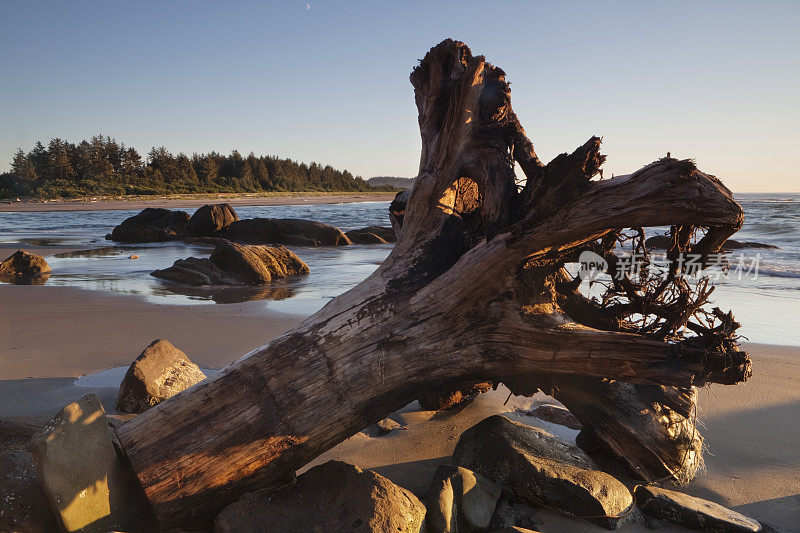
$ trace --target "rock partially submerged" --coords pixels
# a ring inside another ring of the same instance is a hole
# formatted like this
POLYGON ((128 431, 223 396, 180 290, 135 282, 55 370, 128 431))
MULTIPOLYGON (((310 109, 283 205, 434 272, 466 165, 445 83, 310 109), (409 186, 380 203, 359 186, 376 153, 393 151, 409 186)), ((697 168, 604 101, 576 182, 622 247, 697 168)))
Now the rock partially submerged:
POLYGON ((20 249, 5 260, 0 263, 0 281, 18 284, 40 284, 44 282, 52 269, 43 257, 20 249))
POLYGON ((152 276, 180 283, 199 286, 228 285, 245 285, 256 286, 268 284, 274 280, 294 275, 309 274, 309 268, 294 252, 282 246, 245 245, 219 240, 209 259, 190 258, 176 261, 171 268, 153 271, 152 276))
POLYGON ((638 506, 646 513, 657 518, 675 523, 689 529, 727 533, 756 533, 762 531, 762 527, 760 523, 741 514, 709 501, 678 492, 657 487, 639 485, 635 490, 638 506))
POLYGON ((229 240, 243 243, 258 244, 278 244, 312 246, 335 246, 352 244, 349 238, 339 229, 322 223, 309 220, 297 219, 255 218, 235 221, 218 235, 229 240))
POLYGON ((468 382, 464 383, 458 383, 439 389, 430 390, 420 395, 418 401, 421 407, 426 410, 444 410, 453 408, 459 405, 472 400, 479 395, 490 390, 492 386, 491 382, 468 382))
POLYGON ((212 236, 226 228, 233 222, 238 221, 239 218, 232 206, 226 202, 219 204, 207 204, 198 209, 191 217, 188 222, 187 229, 187 235, 197 237, 208 236, 212 236))
MULTIPOLYGON (((722 249, 727 251, 752 248, 757 249, 780 249, 776 246, 758 242, 738 241, 733 239, 729 239, 722 245, 722 249)), ((670 246, 670 241, 668 237, 663 235, 657 235, 647 238, 644 244, 651 249, 668 249, 670 246)))
POLYGON ((376 226, 370 226, 364 228, 356 229, 348 231, 344 234, 355 244, 384 244, 396 242, 396 234, 392 227, 376 226))
POLYGON ((632 509, 633 499, 627 488, 615 478, 599 470, 591 459, 581 450, 540 429, 514 422, 500 415, 493 415, 462 433, 453 453, 453 463, 478 473, 513 490, 517 497, 532 505, 544 504, 575 516, 589 519, 611 529, 621 523, 632 509))
POLYGON ((162 242, 181 239, 185 236, 187 225, 189 221, 189 215, 183 211, 176 211, 160 208, 146 208, 138 214, 128 218, 114 228, 111 234, 107 236, 110 240, 120 242, 162 242))
POLYGON ((329 532, 377 532, 418 533, 422 527, 426 508, 413 494, 374 472, 364 471, 352 465, 337 461, 331 461, 311 469, 297 478, 296 484, 273 493, 266 497, 250 493, 222 510, 215 520, 215 532, 220 533, 232 533, 264 531, 329 532))
POLYGON ((45 533, 58 530, 58 524, 45 494, 37 482, 33 458, 29 452, 18 450, 0 452, 0 532, 45 533))
POLYGON ((130 366, 120 386, 115 406, 117 411, 128 413, 140 413, 186 389, 193 386, 206 378, 205 374, 184 353, 166 340, 159 339, 152 342, 136 359, 130 366))
POLYGON ((500 485, 482 476, 464 468, 447 465, 442 465, 437 469, 431 484, 427 500, 426 529, 427 533, 469 533, 479 530, 483 530, 489 526, 502 490, 500 485))
POLYGON ((113 445, 105 412, 97 396, 90 394, 62 409, 30 442, 38 480, 63 529, 69 532, 143 531, 157 530, 152 512, 134 473, 121 462, 113 445))

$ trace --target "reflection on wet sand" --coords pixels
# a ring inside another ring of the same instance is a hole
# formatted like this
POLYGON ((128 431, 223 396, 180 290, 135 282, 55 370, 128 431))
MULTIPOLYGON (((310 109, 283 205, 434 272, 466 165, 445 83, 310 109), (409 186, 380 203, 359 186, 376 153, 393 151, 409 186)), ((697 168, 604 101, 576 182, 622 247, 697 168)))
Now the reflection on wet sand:
POLYGON ((36 276, 22 276, 0 275, 0 282, 5 283, 19 285, 44 285, 50 277, 50 271, 36 276))
POLYGON ((124 250, 133 248, 134 247, 114 246, 103 246, 101 247, 93 248, 69 251, 53 254, 53 257, 62 258, 103 258, 115 255, 120 255, 124 250))
POLYGON ((163 282, 154 289, 155 294, 162 295, 177 294, 200 300, 209 300, 223 304, 262 300, 282 300, 290 298, 296 294, 296 288, 279 282, 269 286, 250 287, 226 286, 222 287, 216 286, 189 286, 163 282))

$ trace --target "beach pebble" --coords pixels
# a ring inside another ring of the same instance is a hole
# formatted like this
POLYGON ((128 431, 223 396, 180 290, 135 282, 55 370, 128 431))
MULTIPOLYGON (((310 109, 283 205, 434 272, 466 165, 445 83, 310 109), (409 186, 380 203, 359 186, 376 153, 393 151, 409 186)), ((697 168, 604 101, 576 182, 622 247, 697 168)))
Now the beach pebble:
POLYGON ((238 533, 244 531, 338 531, 416 533, 420 531, 424 521, 425 507, 413 493, 396 485, 381 475, 338 461, 330 461, 313 468, 298 477, 295 484, 268 495, 247 494, 238 501, 224 508, 215 519, 215 533, 238 533))
POLYGON ((470 533, 477 530, 483 530, 489 526, 502 491, 500 485, 467 469, 448 465, 441 465, 435 472, 429 491, 427 500, 426 529, 427 533, 447 533, 456 531, 460 533, 470 533))
POLYGON ((7 532, 43 533, 57 530, 58 526, 46 496, 37 482, 33 459, 30 453, 20 450, 0 452, 0 531, 7 532))
POLYGON ((650 515, 682 526, 691 529, 724 533, 751 533, 763 531, 759 522, 713 502, 678 492, 653 486, 638 485, 635 491, 638 504, 641 510, 650 515))
POLYGON ((510 488, 523 501, 533 506, 542 504, 579 517, 591 517, 593 521, 612 530, 627 519, 633 504, 632 496, 624 484, 608 474, 598 470, 595 464, 583 451, 540 429, 515 422, 495 414, 463 432, 454 450, 452 459, 454 464, 471 470, 510 488))
POLYGON ((139 255, 135 254, 133 254, 128 257, 128 258, 132 260, 134 260, 139 259, 139 255))
POLYGON ((31 445, 38 480, 64 530, 89 533, 113 530, 132 531, 154 531, 154 518, 134 473, 121 462, 113 445, 105 412, 96 394, 90 394, 66 406, 33 437, 31 445))
POLYGON ((166 340, 160 339, 152 342, 137 358, 130 366, 120 386, 116 401, 116 410, 125 413, 140 413, 168 398, 198 383, 206 378, 205 374, 180 350, 166 340))
POLYGON ((390 418, 385 418, 377 423, 377 435, 382 436, 402 427, 401 424, 390 418))

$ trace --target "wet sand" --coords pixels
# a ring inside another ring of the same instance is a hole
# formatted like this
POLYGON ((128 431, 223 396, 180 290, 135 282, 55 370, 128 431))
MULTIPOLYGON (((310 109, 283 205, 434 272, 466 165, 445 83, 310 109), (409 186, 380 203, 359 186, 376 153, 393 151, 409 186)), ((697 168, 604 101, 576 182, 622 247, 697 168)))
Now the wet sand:
POLYGON ((104 198, 96 200, 86 199, 69 201, 65 200, 56 200, 44 202, 30 201, 0 203, 0 212, 26 212, 96 210, 124 210, 143 209, 147 207, 160 207, 172 209, 197 208, 205 204, 226 202, 234 206, 268 206, 318 204, 331 204, 373 201, 391 201, 397 193, 391 192, 327 193, 308 193, 275 193, 263 196, 222 195, 204 195, 181 197, 162 197, 104 198))
POLYGON ((223 366, 291 328, 299 322, 299 317, 271 312, 263 301, 229 304, 189 305, 154 305, 137 296, 118 295, 69 287, 5 285, 0 285, 0 379, 75 377, 121 365, 128 365, 154 339, 165 338, 187 353, 194 362, 203 367, 216 368, 223 366))
MULTIPOLYGON (((48 418, 66 404, 89 392, 97 392, 107 410, 112 413, 117 384, 99 379, 85 387, 76 383, 75 376, 129 364, 153 338, 167 338, 203 367, 220 368, 296 325, 300 317, 273 314, 262 302, 223 305, 177 306, 153 305, 136 296, 113 295, 65 287, 2 285, 0 289, 0 416, 22 416, 48 418)), ((748 344, 754 363, 754 378, 738 386, 713 385, 700 391, 701 430, 707 447, 706 471, 685 488, 686 492, 718 502, 776 527, 778 531, 800 531, 800 348, 748 344)), ((362 431, 316 459, 312 465, 334 458, 375 470, 423 497, 436 465, 447 462, 460 433, 487 416, 501 412, 523 422, 538 425, 571 441, 578 432, 541 421, 524 413, 537 403, 553 401, 543 395, 532 398, 514 397, 504 406, 508 391, 501 388, 480 397, 460 411, 435 413, 421 410, 416 401, 391 416, 408 427, 380 438, 362 431)), ((537 514, 542 531, 606 531, 598 527, 543 511, 537 514)), ((621 531, 646 531, 643 525, 626 526, 621 531)), ((673 526, 662 531, 682 531, 673 526)))

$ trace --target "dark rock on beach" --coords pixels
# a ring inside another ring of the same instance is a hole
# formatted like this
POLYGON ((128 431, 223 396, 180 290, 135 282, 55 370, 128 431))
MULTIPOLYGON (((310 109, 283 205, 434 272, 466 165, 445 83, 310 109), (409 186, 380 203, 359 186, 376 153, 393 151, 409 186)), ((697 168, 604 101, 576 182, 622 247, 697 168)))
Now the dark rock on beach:
POLYGON ((221 231, 234 222, 240 219, 230 204, 226 203, 205 205, 198 209, 190 218, 187 225, 187 235, 196 237, 207 236, 212 236, 221 231))
POLYGON ((564 426, 574 430, 579 430, 583 428, 579 420, 564 407, 553 405, 540 405, 534 410, 526 414, 534 416, 544 421, 564 426))
POLYGON ((646 513, 657 518, 678 524, 689 529, 727 533, 753 533, 763 531, 760 523, 741 514, 709 501, 678 492, 653 486, 640 485, 635 489, 638 506, 646 513))
POLYGON ((198 383, 206 378, 205 374, 180 350, 166 340, 160 339, 152 342, 137 358, 130 366, 120 386, 115 406, 118 411, 126 413, 140 413, 182 391, 198 383))
POLYGON ((185 211, 176 211, 160 208, 146 208, 138 214, 125 220, 113 229, 112 233, 106 238, 119 242, 161 242, 181 239, 185 236, 188 222, 190 217, 185 211))
POLYGON ((439 389, 430 390, 420 395, 418 399, 420 406, 426 410, 442 410, 451 409, 459 405, 472 400, 479 395, 490 390, 492 386, 491 382, 469 382, 465 383, 458 383, 439 389))
POLYGON ((319 222, 301 219, 287 219, 255 218, 232 222, 225 230, 220 232, 219 236, 237 242, 255 244, 278 244, 312 246, 335 246, 352 244, 349 238, 339 229, 319 222))
POLYGON ((500 485, 482 476, 464 468, 447 465, 441 465, 436 471, 428 493, 426 519, 427 533, 448 533, 452 532, 467 533, 485 530, 489 525, 502 491, 500 485))
POLYGON ((364 228, 356 229, 348 231, 344 234, 355 244, 383 244, 396 242, 396 236, 395 232, 391 227, 377 226, 370 226, 364 228))
POLYGON ((613 530, 625 520, 633 504, 633 499, 627 488, 615 478, 599 470, 591 459, 581 450, 540 429, 514 422, 500 415, 493 415, 462 433, 453 453, 453 463, 471 470, 513 490, 516 496, 531 505, 545 505, 575 516, 589 519, 613 530))
POLYGON ((220 533, 234 533, 267 531, 326 532, 377 532, 418 533, 424 521, 425 507, 413 494, 374 472, 364 471, 352 465, 337 461, 330 461, 313 468, 298 477, 295 484, 268 495, 247 494, 241 499, 222 510, 215 520, 215 532, 220 533))
POLYGON ((11 450, 23 450, 27 449, 32 436, 39 432, 41 428, 48 419, 43 419, 28 417, 0 417, 0 452, 11 450))
POLYGON ((45 494, 37 481, 33 459, 30 453, 20 450, 0 452, 0 531, 5 532, 46 533, 58 530, 58 524, 45 494))
POLYGON ((97 396, 90 394, 65 407, 34 436, 31 442, 31 451, 34 459, 37 478, 63 530, 89 533, 115 530, 136 532, 157 530, 152 512, 135 475, 119 458, 114 446, 105 412, 97 396))
POLYGON ((183 284, 201 286, 228 285, 239 285, 258 286, 267 284, 276 279, 294 275, 309 274, 309 268, 294 252, 282 246, 246 245, 215 239, 218 243, 209 259, 190 258, 176 261, 172 267, 152 272, 152 276, 183 284))
POLYGON ((21 249, 16 252, 0 263, 0 281, 18 284, 40 284, 44 282, 52 269, 43 257, 26 251, 21 249))

